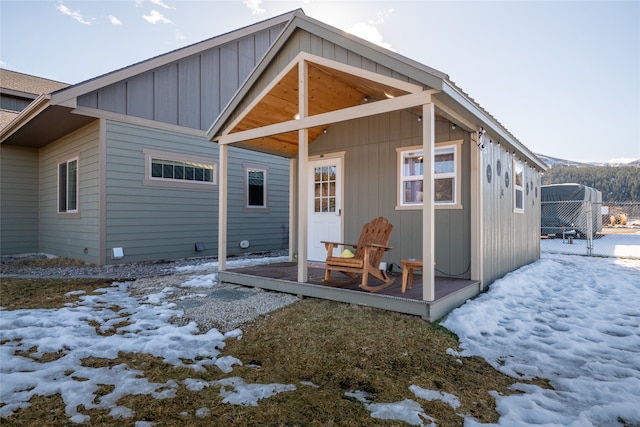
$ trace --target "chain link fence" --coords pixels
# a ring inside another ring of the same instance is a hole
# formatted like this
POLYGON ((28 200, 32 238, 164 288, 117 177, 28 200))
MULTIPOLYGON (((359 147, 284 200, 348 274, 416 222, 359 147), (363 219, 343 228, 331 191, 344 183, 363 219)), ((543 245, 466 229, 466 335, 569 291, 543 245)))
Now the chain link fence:
POLYGON ((594 256, 609 256, 640 259, 640 202, 604 202, 580 201, 546 201, 541 203, 541 252, 580 254, 594 256))

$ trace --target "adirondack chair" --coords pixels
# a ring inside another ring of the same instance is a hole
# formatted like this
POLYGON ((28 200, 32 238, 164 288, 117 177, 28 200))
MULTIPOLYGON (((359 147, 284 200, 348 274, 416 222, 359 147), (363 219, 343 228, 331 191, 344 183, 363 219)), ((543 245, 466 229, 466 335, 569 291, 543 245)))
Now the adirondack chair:
POLYGON ((392 249, 388 245, 393 226, 386 218, 378 217, 363 226, 359 240, 357 245, 342 243, 323 241, 327 250, 325 277, 323 283, 332 286, 343 286, 355 283, 361 279, 360 288, 372 292, 377 292, 391 285, 394 279, 388 276, 385 271, 378 269, 385 251, 392 249), (342 246, 355 248, 354 257, 350 257, 333 256, 333 249, 342 246), (331 279, 331 271, 337 271, 348 276, 350 280, 343 282, 336 282, 331 279), (370 286, 368 282, 369 274, 383 282, 379 285, 370 286))

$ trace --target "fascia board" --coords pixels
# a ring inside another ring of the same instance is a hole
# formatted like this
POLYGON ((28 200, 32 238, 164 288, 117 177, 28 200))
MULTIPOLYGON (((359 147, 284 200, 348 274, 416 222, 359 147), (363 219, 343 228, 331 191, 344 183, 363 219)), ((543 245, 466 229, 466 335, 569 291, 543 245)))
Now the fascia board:
POLYGON ((216 47, 226 43, 290 20, 298 12, 291 12, 224 34, 172 51, 104 75, 72 86, 54 93, 52 97, 52 105, 74 106, 69 101, 80 96, 151 70, 216 47))
POLYGON ((231 115, 242 99, 293 34, 297 29, 301 29, 317 36, 323 38, 381 64, 390 69, 422 83, 431 88, 438 90, 442 85, 442 81, 447 78, 447 75, 418 63, 367 41, 343 32, 307 16, 297 11, 266 54, 247 79, 207 131, 207 136, 211 140, 219 133, 221 128, 231 115))
POLYGON ((250 89, 256 82, 295 30, 296 26, 294 23, 301 14, 299 11, 296 11, 261 60, 247 77, 242 85, 238 89, 218 116, 214 121, 207 131, 207 139, 212 140, 216 135, 235 109, 239 105, 250 89))

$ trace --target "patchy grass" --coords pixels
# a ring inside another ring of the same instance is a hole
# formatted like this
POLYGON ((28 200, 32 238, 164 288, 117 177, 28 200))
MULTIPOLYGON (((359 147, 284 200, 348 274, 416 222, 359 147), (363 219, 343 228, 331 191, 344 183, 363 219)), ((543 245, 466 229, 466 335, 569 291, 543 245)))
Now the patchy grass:
POLYGON ((62 308, 66 303, 77 301, 80 295, 75 294, 76 291, 83 291, 87 294, 91 294, 97 289, 111 286, 113 279, 76 279, 70 278, 66 279, 14 278, 2 278, 0 285, 0 305, 8 310, 29 309, 49 309, 62 308), (70 292, 74 292, 73 295, 65 295, 70 292))
MULTIPOLYGON (((439 426, 463 426, 464 419, 459 414, 472 416, 482 423, 496 422, 498 417, 491 391, 510 395, 509 386, 517 381, 499 373, 480 358, 457 358, 446 354, 446 349, 459 347, 455 335, 440 326, 427 323, 416 317, 371 308, 306 298, 244 326, 242 340, 228 340, 222 355, 233 355, 245 364, 225 375, 213 366, 200 373, 184 367, 177 368, 147 354, 120 353, 116 359, 88 358, 83 360, 84 366, 105 367, 124 363, 143 372, 148 381, 163 382, 173 379, 180 383, 176 397, 159 400, 147 395, 128 395, 117 402, 136 411, 131 419, 114 419, 104 410, 81 410, 91 416, 90 426, 133 426, 136 421, 152 421, 154 426, 384 426, 405 425, 397 421, 373 419, 362 403, 345 396, 345 392, 359 390, 372 393, 374 403, 387 403, 410 399, 416 400, 439 426), (256 408, 223 404, 219 386, 205 388, 198 392, 188 390, 182 382, 189 377, 210 381, 238 375, 248 383, 271 383, 294 384, 298 389, 261 400, 256 408), (456 411, 440 401, 430 402, 417 398, 407 389, 414 384, 424 388, 454 394, 463 404, 456 411), (203 408, 208 409, 208 415, 196 415, 196 411, 203 408)), ((84 290, 88 293, 105 285, 105 281, 10 279, 3 282, 0 291, 2 302, 12 300, 11 309, 43 307, 55 308, 77 296, 64 297, 68 291, 84 290)), ((34 425, 63 426, 70 425, 60 395, 33 397, 31 406, 0 422, 4 426, 29 426, 34 425)), ((544 381, 535 381, 538 385, 549 387, 544 381)), ((97 396, 110 392, 107 386, 97 396)))

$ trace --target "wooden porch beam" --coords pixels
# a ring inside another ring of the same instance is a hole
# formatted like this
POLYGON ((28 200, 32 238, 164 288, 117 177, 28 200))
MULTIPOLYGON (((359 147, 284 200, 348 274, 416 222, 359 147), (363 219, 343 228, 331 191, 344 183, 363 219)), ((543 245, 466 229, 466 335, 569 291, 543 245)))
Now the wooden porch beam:
POLYGON ((366 117, 409 108, 430 103, 432 94, 438 92, 433 90, 428 90, 417 93, 409 94, 393 98, 355 106, 307 117, 301 114, 299 120, 293 120, 230 134, 220 136, 213 139, 222 145, 239 142, 305 129, 366 117))

